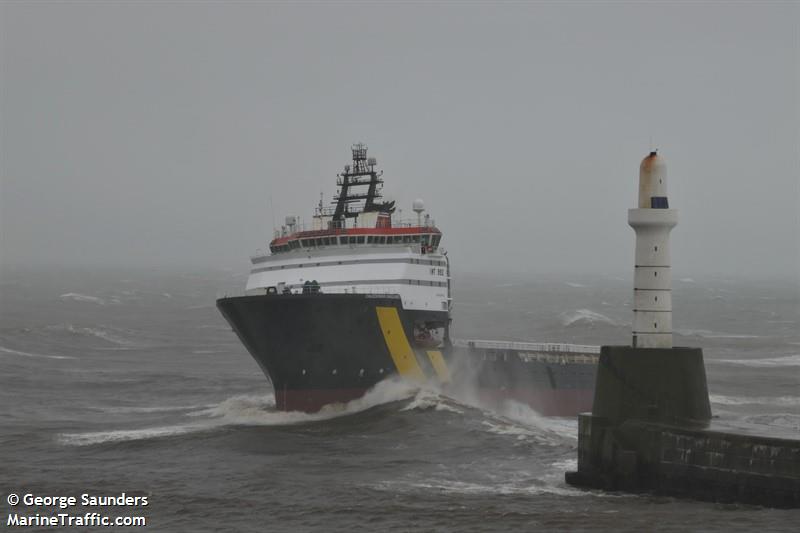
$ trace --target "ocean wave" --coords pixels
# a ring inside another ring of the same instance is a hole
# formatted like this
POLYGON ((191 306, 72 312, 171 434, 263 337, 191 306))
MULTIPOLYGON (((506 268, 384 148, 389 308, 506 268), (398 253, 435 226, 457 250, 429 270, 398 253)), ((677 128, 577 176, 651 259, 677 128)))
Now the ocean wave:
MULTIPOLYGON (((394 479, 372 484, 371 488, 383 491, 406 493, 432 492, 465 495, 524 495, 553 494, 561 496, 589 496, 591 492, 570 487, 564 482, 563 471, 560 466, 547 473, 518 471, 500 476, 490 475, 488 479, 479 479, 472 481, 463 481, 437 477, 433 477, 422 479, 394 479)), ((574 470, 577 466, 577 461, 573 461, 569 466, 574 470)))
POLYGON ((585 288, 586 286, 582 284, 574 282, 571 282, 567 281, 569 282, 564 282, 564 284, 570 287, 577 288, 585 288))
POLYGON ((520 440, 530 437, 540 443, 554 445, 562 445, 566 441, 577 441, 577 421, 571 418, 549 417, 540 414, 529 406, 509 399, 497 410, 484 412, 490 419, 483 422, 488 431, 496 434, 513 436, 520 440))
POLYGON ((152 439, 169 437, 209 430, 212 427, 204 424, 186 424, 180 425, 147 428, 130 430, 120 430, 80 433, 67 433, 59 435, 58 440, 61 444, 72 446, 82 446, 152 439))
POLYGON ((794 413, 775 413, 773 414, 768 414, 752 415, 744 417, 743 421, 750 424, 771 426, 791 429, 800 432, 800 414, 794 413))
POLYGON ((505 483, 480 483, 451 480, 440 480, 432 479, 421 482, 387 482, 383 485, 388 489, 399 489, 403 491, 433 491, 441 493, 468 495, 478 494, 512 495, 527 495, 550 494, 562 496, 587 496, 588 492, 563 485, 550 484, 540 481, 532 484, 530 480, 526 483, 517 482, 505 483))
POLYGON ((92 407, 91 409, 104 412, 118 414, 136 414, 159 413, 163 413, 185 411, 190 411, 212 407, 208 404, 199 404, 195 405, 173 406, 108 406, 92 407))
POLYGON ((101 298, 93 296, 86 295, 78 293, 67 293, 60 295, 60 298, 64 300, 71 300, 81 302, 93 303, 101 305, 105 305, 105 301, 101 298))
POLYGON ((442 395, 434 388, 420 388, 409 403, 401 409, 401 411, 424 410, 429 410, 444 411, 459 414, 463 414, 462 410, 456 407, 457 403, 452 399, 442 395))
POLYGON ((710 400, 714 404, 735 406, 740 405, 766 405, 786 407, 800 406, 800 397, 796 396, 764 397, 727 396, 725 395, 709 394, 710 400))
POLYGON ((131 335, 133 332, 107 326, 91 327, 77 327, 69 323, 48 326, 44 329, 55 331, 64 331, 72 334, 88 336, 98 338, 110 343, 122 346, 131 346, 136 345, 136 342, 123 337, 121 334, 126 334, 131 335))
POLYGON ((413 398, 420 388, 400 380, 391 379, 380 382, 362 397, 345 403, 327 405, 315 413, 276 411, 274 395, 236 395, 219 403, 185 414, 198 421, 189 423, 178 423, 173 425, 135 429, 125 429, 80 433, 66 433, 58 436, 58 441, 64 445, 81 446, 163 438, 216 430, 220 428, 239 425, 256 426, 286 426, 327 420, 352 415, 383 404, 413 398))
POLYGON ((53 355, 32 353, 8 348, 0 346, 0 352, 12 355, 35 358, 60 359, 75 359, 75 357, 59 355, 53 355))
POLYGON ((761 338, 758 335, 717 332, 703 329, 694 329, 684 328, 675 330, 675 333, 682 336, 693 336, 711 339, 750 339, 761 338))
POLYGON ((768 358, 748 359, 725 359, 709 360, 712 362, 730 364, 742 366, 763 368, 780 367, 787 367, 800 366, 800 354, 799 354, 785 356, 768 358))
POLYGON ((613 326, 621 326, 625 324, 602 314, 586 309, 580 309, 570 312, 565 312, 560 314, 561 322, 564 327, 582 324, 588 324, 592 325, 597 324, 605 324, 613 326))
POLYGON ((578 462, 576 458, 570 458, 552 462, 551 467, 558 471, 576 471, 578 467, 578 462))

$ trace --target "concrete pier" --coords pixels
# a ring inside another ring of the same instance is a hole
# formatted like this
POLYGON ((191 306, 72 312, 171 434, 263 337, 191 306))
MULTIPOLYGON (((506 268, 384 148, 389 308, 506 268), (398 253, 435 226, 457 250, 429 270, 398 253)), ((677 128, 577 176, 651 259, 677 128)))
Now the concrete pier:
POLYGON ((701 350, 696 348, 645 349, 623 346, 603 346, 599 362, 593 412, 579 415, 578 471, 566 473, 566 483, 581 487, 616 491, 647 492, 719 502, 737 502, 784 508, 800 508, 800 440, 755 434, 712 421, 701 350))

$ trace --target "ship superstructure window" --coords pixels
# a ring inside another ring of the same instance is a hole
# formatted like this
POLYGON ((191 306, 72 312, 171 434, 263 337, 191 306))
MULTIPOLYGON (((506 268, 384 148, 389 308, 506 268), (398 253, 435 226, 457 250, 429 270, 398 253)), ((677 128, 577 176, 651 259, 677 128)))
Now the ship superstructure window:
POLYGON ((442 235, 432 234, 395 234, 391 235, 352 235, 309 237, 305 238, 293 238, 282 244, 270 244, 269 249, 272 254, 287 252, 295 249, 342 245, 368 244, 373 245, 422 244, 422 253, 435 250, 438 246, 442 235))

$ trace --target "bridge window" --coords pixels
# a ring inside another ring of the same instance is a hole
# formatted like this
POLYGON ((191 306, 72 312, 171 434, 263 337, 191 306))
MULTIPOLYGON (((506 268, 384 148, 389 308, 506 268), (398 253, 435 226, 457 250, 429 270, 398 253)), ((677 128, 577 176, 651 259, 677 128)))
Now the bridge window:
POLYGON ((345 236, 341 236, 340 238, 339 236, 339 243, 342 244, 347 244, 348 240, 349 239, 345 236))
POLYGON ((362 244, 364 244, 365 240, 365 237, 363 236, 358 236, 357 239, 357 243, 362 244))
POLYGON ((374 237, 370 235, 371 236, 367 236, 367 243, 372 245, 374 237))

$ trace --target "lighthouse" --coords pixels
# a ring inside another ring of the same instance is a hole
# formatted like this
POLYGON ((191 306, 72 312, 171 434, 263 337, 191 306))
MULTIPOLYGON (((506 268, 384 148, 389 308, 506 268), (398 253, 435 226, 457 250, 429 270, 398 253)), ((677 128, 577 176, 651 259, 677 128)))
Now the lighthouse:
POLYGON ((742 502, 775 507, 800 508, 800 439, 788 435, 777 438, 774 432, 760 434, 749 429, 744 433, 735 425, 718 421, 713 422, 702 349, 698 347, 672 346, 669 232, 677 223, 677 211, 668 208, 666 164, 656 152, 651 152, 640 164, 638 208, 629 210, 629 223, 636 233, 633 341, 631 346, 602 346, 597 368, 592 412, 579 414, 577 471, 565 473, 565 482, 575 486, 616 491, 651 492, 719 502, 742 502))
POLYGON ((663 158, 653 151, 641 161, 639 177, 638 207, 628 211, 628 222, 636 234, 633 308, 634 312, 632 346, 636 348, 672 348, 671 262, 669 240, 671 230, 677 223, 677 210, 670 209, 667 194, 667 170, 663 158))

